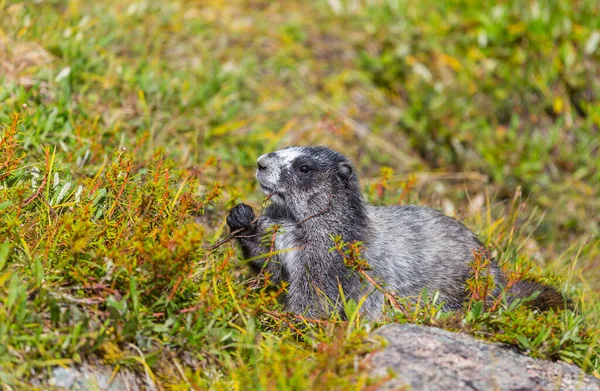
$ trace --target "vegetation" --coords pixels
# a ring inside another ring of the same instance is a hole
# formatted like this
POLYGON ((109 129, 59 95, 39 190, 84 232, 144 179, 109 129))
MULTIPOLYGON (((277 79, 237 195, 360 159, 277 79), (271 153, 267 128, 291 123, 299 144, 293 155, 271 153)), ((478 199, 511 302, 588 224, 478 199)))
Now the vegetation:
MULTIPOLYGON (((252 277, 229 241, 214 246, 227 235, 225 219, 228 209, 242 200, 259 209, 263 200, 253 179, 256 156, 289 144, 324 144, 345 151, 358 165, 367 199, 377 204, 420 203, 443 209, 475 230, 513 278, 532 277, 558 286, 577 303, 575 311, 536 313, 517 303, 486 308, 481 300, 487 291, 485 277, 469 281, 473 298, 460 313, 441 313, 435 296, 422 295, 418 305, 391 306, 387 321, 414 322, 470 332, 482 338, 510 343, 532 356, 569 361, 600 377, 600 197, 600 3, 592 0, 546 2, 507 0, 494 5, 475 1, 336 0, 308 2, 232 1, 0 1, 0 191, 0 386, 8 390, 28 388, 47 380, 49 367, 90 362, 147 373, 159 389, 365 389, 386 379, 368 379, 368 352, 380 345, 368 332, 379 325, 361 320, 356 303, 346 303, 350 321, 301 319, 282 312, 274 291, 252 277)), ((347 256, 349 267, 364 269, 358 245, 337 241, 334 248, 347 256)))

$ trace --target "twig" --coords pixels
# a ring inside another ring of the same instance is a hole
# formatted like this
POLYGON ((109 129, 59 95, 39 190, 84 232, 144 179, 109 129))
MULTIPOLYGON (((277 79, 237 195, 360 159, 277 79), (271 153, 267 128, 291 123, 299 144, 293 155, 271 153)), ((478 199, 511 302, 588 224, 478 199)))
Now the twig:
POLYGON ((110 288, 106 285, 102 283, 94 283, 96 284, 86 285, 66 286, 58 288, 59 291, 67 291, 88 290, 105 290, 111 293, 115 293, 114 289, 110 288))
POLYGON ((50 296, 70 302, 78 304, 85 304, 89 305, 93 304, 97 304, 107 301, 103 298, 98 298, 80 299, 76 298, 63 294, 59 294, 52 292, 48 292, 50 296))
POLYGON ((235 238, 237 234, 242 232, 246 230, 246 228, 239 228, 239 229, 232 231, 228 236, 211 246, 206 249, 206 253, 214 250, 235 238))
POLYGON ((302 220, 295 224, 300 225, 311 219, 319 216, 325 213, 331 208, 332 200, 332 194, 330 193, 328 197, 328 201, 327 206, 316 213, 310 216, 309 216, 302 220))
MULTIPOLYGON (((384 288, 380 285, 369 275, 366 272, 362 267, 356 266, 355 270, 359 272, 362 276, 378 290, 383 293, 386 298, 397 308, 409 319, 409 314, 407 310, 398 302, 391 292, 384 288)), ((335 250, 345 259, 349 259, 344 253, 340 247, 336 243, 335 250)))
POLYGON ((252 238, 262 236, 262 234, 258 233, 257 234, 247 235, 237 235, 236 238, 252 238))
MULTIPOLYGON (((198 304, 191 307, 185 308, 178 311, 179 314, 182 314, 195 311, 203 307, 205 305, 201 304, 198 304)), ((157 312, 152 314, 153 317, 160 317, 165 315, 165 312, 157 312)))
POLYGON ((294 313, 293 317, 303 321, 311 323, 315 323, 319 324, 328 325, 330 322, 326 320, 317 319, 311 318, 307 318, 301 315, 295 314, 294 313))
POLYGON ((264 310, 264 313, 274 318, 284 320, 287 324, 289 322, 287 318, 292 317, 299 320, 304 322, 325 325, 330 325, 331 321, 321 319, 307 318, 299 314, 285 313, 276 313, 272 311, 264 310))
POLYGON ((282 320, 295 332, 300 335, 303 335, 303 333, 299 330, 284 316, 280 316, 277 314, 272 313, 274 312, 269 311, 265 311, 265 313, 275 319, 282 320))
MULTIPOLYGON (((236 237, 236 235, 246 230, 246 228, 239 228, 239 229, 232 231, 228 236, 209 247, 204 251, 208 252, 212 251, 216 249, 225 243, 230 241, 236 237)), ((274 193, 270 193, 263 201, 258 215, 251 221, 251 225, 255 224, 261 216, 265 208, 266 202, 272 197, 274 193)))
POLYGON ((392 293, 382 287, 373 280, 372 277, 367 274, 363 269, 358 269, 359 273, 372 284, 376 287, 375 288, 382 292, 387 299, 397 308, 409 319, 409 314, 407 310, 396 300, 392 293))

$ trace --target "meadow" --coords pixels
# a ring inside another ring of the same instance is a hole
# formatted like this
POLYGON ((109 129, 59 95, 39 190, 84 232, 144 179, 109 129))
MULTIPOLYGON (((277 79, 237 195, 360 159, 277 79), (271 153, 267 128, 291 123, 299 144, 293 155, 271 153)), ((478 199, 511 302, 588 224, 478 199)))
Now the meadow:
POLYGON ((484 339, 508 343, 534 357, 571 362, 600 378, 600 3, 594 0, 507 0, 494 4, 470 0, 338 0, 299 2, 190 0, 48 1, 0 0, 0 385, 0 389, 34 389, 47 380, 50 368, 85 363, 131 369, 149 378, 158 389, 241 390, 371 389, 385 379, 368 378, 368 355, 382 343, 369 332, 386 322, 411 322, 467 332, 484 339), (442 313, 435 298, 421 297, 417 305, 405 302, 403 312, 394 308, 383 322, 370 323, 362 319, 355 303, 346 303, 350 321, 303 319, 282 312, 276 290, 255 279, 227 237, 227 210, 243 201, 260 210, 264 197, 253 178, 258 155, 290 145, 326 145, 346 153, 357 165, 366 199, 376 204, 418 203, 438 208, 472 228, 513 278, 533 278, 559 288, 576 303, 573 311, 538 313, 519 303, 486 308, 480 300, 486 281, 470 280, 471 298, 462 312, 442 313))

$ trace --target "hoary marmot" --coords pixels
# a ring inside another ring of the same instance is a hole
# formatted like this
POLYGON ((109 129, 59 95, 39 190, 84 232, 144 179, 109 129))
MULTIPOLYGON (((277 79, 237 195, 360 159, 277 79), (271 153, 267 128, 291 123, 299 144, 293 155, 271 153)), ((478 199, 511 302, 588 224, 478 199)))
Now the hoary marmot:
MULTIPOLYGON (((249 206, 240 203, 230 211, 227 222, 231 230, 242 231, 236 236, 245 257, 256 271, 266 270, 270 275, 270 280, 276 282, 286 281, 288 285, 284 300, 285 310, 311 317, 325 317, 336 311, 344 317, 340 288, 345 299, 353 299, 357 302, 367 294, 361 310, 370 319, 377 319, 382 311, 384 295, 360 275, 346 266, 342 257, 337 251, 331 251, 334 244, 331 235, 338 235, 347 243, 358 241, 363 243, 362 257, 370 264, 369 276, 390 291, 401 297, 417 298, 425 288, 432 294, 437 291, 446 311, 460 309, 467 295, 465 283, 472 273, 471 263, 475 253, 482 250, 482 245, 473 232, 457 221, 432 208, 413 205, 379 207, 368 204, 362 197, 357 174, 350 160, 342 154, 324 147, 291 147, 259 156, 256 176, 263 191, 271 196, 271 203, 255 221, 255 214, 249 206), (271 246, 269 240, 268 229, 275 225, 280 227, 271 246)), ((541 310, 564 306, 565 300, 555 289, 532 281, 520 281, 513 285, 508 294, 509 298, 529 296, 538 291, 538 296, 530 303, 541 310)), ((489 271, 494 278, 496 287, 492 295, 498 295, 506 279, 497 264, 492 259, 489 271)))

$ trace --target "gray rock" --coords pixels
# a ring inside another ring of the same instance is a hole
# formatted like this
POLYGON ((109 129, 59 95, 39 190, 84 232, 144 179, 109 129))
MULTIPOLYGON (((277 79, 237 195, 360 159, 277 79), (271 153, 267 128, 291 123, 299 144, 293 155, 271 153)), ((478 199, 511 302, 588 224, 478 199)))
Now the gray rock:
POLYGON ((120 369, 111 381, 114 369, 112 367, 104 365, 94 365, 84 364, 80 366, 64 368, 65 367, 56 367, 52 369, 50 378, 48 384, 53 387, 64 390, 81 391, 90 391, 94 390, 111 391, 135 391, 143 389, 151 389, 135 373, 124 368, 120 369))
POLYGON ((450 332, 436 328, 405 324, 390 324, 379 329, 374 333, 383 337, 390 343, 383 349, 369 356, 373 376, 386 377, 390 370, 397 375, 382 385, 380 390, 501 390, 565 390, 600 391, 600 380, 585 374, 579 367, 562 362, 543 361, 520 354, 506 345, 489 343, 478 340, 469 335, 450 332))

